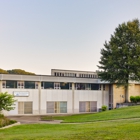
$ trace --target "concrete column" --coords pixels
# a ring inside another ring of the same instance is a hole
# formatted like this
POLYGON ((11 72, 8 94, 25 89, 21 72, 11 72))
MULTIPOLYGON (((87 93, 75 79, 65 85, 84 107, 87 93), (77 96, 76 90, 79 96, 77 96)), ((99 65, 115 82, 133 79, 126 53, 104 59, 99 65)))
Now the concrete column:
POLYGON ((75 91, 74 83, 72 83, 72 111, 74 114, 74 89, 75 91))
POLYGON ((2 91, 2 81, 0 81, 0 94, 2 91))
POLYGON ((40 116, 41 113, 41 82, 38 82, 38 112, 40 116))
POLYGON ((101 85, 102 97, 102 105, 104 105, 104 94, 103 85, 101 85))

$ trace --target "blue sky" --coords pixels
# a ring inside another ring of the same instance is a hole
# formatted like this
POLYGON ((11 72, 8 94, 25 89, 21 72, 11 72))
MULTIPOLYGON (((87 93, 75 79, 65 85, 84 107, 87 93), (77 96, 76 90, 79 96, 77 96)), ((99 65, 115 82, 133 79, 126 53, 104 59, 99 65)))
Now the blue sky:
POLYGON ((93 71, 98 70, 97 66, 100 59, 100 51, 104 46, 104 42, 109 40, 111 35, 114 31, 117 26, 122 23, 137 18, 140 20, 140 0, 0 0, 0 52, 1 56, 0 63, 0 68, 8 70, 18 68, 38 74, 44 74, 49 75, 51 69, 64 69, 88 71, 93 71))

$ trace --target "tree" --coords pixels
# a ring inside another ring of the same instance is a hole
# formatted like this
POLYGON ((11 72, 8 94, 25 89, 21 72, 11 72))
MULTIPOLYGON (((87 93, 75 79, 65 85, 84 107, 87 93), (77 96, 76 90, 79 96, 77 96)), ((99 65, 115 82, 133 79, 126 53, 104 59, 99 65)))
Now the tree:
POLYGON ((8 72, 6 70, 0 69, 0 74, 8 74, 8 72))
POLYGON ((17 74, 30 75, 35 75, 35 73, 27 72, 25 70, 17 69, 11 69, 13 70, 8 70, 6 71, 10 74, 17 74))
POLYGON ((14 103, 16 100, 14 100, 14 96, 9 94, 6 92, 4 93, 0 93, 0 114, 2 110, 11 111, 9 110, 14 110, 15 107, 13 107, 14 103))
POLYGON ((106 48, 101 49, 101 59, 99 62, 100 65, 98 66, 99 70, 99 76, 101 79, 102 80, 107 81, 111 83, 116 83, 118 87, 122 85, 125 89, 125 99, 127 103, 129 101, 128 92, 129 81, 139 81, 140 79, 140 23, 138 19, 134 19, 136 20, 128 21, 127 23, 123 23, 121 24, 116 28, 114 33, 111 37, 109 42, 105 42, 104 47, 106 48))

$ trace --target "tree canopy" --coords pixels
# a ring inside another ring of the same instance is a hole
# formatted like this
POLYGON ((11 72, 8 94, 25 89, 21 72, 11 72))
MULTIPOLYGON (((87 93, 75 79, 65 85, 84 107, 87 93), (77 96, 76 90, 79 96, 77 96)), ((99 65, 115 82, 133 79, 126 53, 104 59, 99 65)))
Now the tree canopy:
POLYGON ((16 69, 11 69, 13 70, 8 70, 6 71, 10 74, 17 74, 30 75, 35 75, 35 73, 29 72, 24 71, 26 70, 16 69))
POLYGON ((0 74, 16 74, 29 75, 35 75, 35 73, 24 71, 26 70, 18 69, 6 70, 0 69, 0 74))
POLYGON ((13 107, 14 103, 16 100, 15 101, 13 95, 11 95, 6 92, 4 93, 0 93, 0 114, 2 110, 4 110, 9 111, 14 109, 16 107, 13 107))
POLYGON ((8 74, 8 72, 6 70, 0 69, 0 74, 8 74))
POLYGON ((109 42, 105 42, 104 47, 106 48, 101 49, 101 58, 99 62, 100 65, 98 66, 99 70, 99 76, 101 79, 102 80, 117 84, 117 86, 123 86, 127 88, 129 84, 129 80, 134 81, 139 81, 140 79, 140 23, 138 19, 134 19, 136 20, 128 21, 127 23, 123 23, 121 24, 116 28, 114 33, 111 37, 109 42))

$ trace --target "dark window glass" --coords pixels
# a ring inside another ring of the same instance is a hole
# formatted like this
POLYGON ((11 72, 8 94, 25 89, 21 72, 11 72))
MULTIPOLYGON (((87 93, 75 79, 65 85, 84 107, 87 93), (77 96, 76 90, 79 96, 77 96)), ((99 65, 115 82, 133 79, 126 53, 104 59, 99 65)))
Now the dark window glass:
POLYGON ((85 90, 85 84, 81 83, 80 85, 80 89, 83 90, 85 90))
POLYGON ((41 82, 41 88, 44 89, 44 82, 41 82))
POLYGON ((60 83, 61 90, 62 89, 69 89, 69 83, 60 83))
POLYGON ((44 89, 54 89, 54 82, 44 82, 44 89))
POLYGON ((91 84, 91 90, 99 90, 99 84, 91 84))
POLYGON ((17 81, 6 81, 6 88, 17 88, 17 81))
POLYGON ((25 89, 35 89, 35 82, 31 81, 26 81, 24 82, 25 86, 25 89))
POLYGON ((75 85, 75 89, 80 90, 85 90, 85 84, 83 83, 78 83, 76 84, 75 85))

